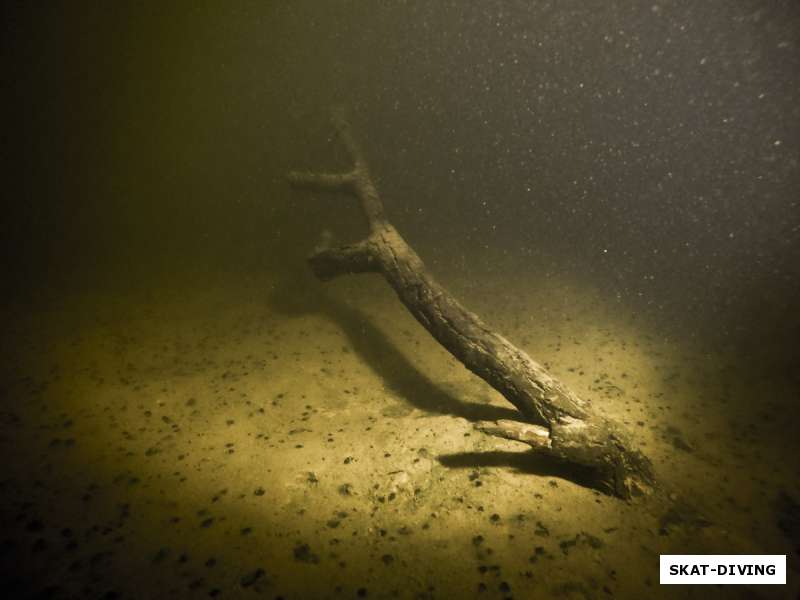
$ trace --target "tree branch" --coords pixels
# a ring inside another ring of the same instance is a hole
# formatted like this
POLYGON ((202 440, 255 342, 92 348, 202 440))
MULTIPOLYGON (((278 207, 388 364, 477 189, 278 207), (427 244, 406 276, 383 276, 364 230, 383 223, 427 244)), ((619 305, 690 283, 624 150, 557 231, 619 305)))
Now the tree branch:
POLYGON ((346 191, 358 197, 370 227, 370 235, 359 243, 337 248, 320 248, 309 259, 310 267, 321 280, 348 273, 380 272, 393 288, 401 301, 423 327, 444 347, 469 369, 501 393, 520 413, 523 422, 510 421, 482 422, 475 427, 487 433, 523 442, 560 460, 587 468, 595 475, 595 486, 624 499, 648 491, 655 485, 651 464, 645 456, 633 448, 625 435, 612 423, 592 410, 590 405, 549 374, 542 366, 502 336, 494 332, 476 315, 465 308, 428 274, 423 262, 385 217, 383 206, 361 151, 345 119, 339 114, 334 117, 334 124, 355 165, 351 172, 338 175, 306 173, 291 173, 288 180, 295 186, 325 191, 346 191))
POLYGON ((346 147, 351 158, 354 162, 354 168, 351 172, 335 174, 292 171, 286 177, 294 187, 326 192, 348 192, 353 194, 360 200, 362 211, 367 219, 371 231, 376 232, 385 226, 386 222, 383 205, 369 171, 361 149, 355 140, 349 125, 341 113, 337 111, 333 119, 339 137, 346 147))
POLYGON ((365 240, 355 244, 333 248, 318 249, 308 260, 314 274, 321 280, 325 281, 344 274, 350 274, 372 272, 380 272, 380 265, 375 258, 375 254, 369 246, 369 241, 365 240))
POLYGON ((287 178, 292 186, 298 188, 304 188, 312 191, 331 192, 345 192, 354 193, 356 176, 354 172, 346 173, 322 173, 300 172, 295 171, 288 174, 287 178))

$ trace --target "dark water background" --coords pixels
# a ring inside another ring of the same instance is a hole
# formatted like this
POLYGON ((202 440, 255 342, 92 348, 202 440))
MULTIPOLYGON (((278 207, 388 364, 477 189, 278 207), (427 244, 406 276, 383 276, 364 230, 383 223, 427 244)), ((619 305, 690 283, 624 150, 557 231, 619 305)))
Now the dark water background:
POLYGON ((797 333, 800 215, 798 211, 800 12, 796 2, 602 2, 360 3, 89 3, 5 8, 3 43, 8 117, 5 149, 7 202, 3 221, 6 263, 20 292, 57 286, 144 285, 157 273, 241 271, 257 277, 261 269, 295 271, 325 226, 355 236, 361 224, 351 205, 333 200, 310 202, 288 191, 282 176, 291 167, 341 166, 344 157, 328 140, 330 107, 345 106, 365 146, 394 222, 441 273, 506 268, 517 277, 541 266, 598 284, 636 310, 651 308, 679 326, 701 322, 750 340, 797 333))

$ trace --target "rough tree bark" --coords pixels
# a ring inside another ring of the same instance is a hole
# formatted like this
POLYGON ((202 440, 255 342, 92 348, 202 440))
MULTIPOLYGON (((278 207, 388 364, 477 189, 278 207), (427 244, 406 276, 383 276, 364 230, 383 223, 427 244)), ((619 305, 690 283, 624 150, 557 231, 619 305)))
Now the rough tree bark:
POLYGON ((649 492, 654 484, 651 462, 640 452, 632 448, 628 439, 615 425, 595 412, 590 404, 576 395, 524 352, 493 331, 477 316, 466 309, 430 276, 419 257, 386 218, 383 205, 360 148, 356 142, 346 121, 341 115, 334 115, 334 124, 354 163, 352 170, 344 173, 291 172, 287 177, 294 187, 327 192, 344 192, 358 197, 369 227, 369 236, 356 243, 333 248, 325 246, 318 247, 309 258, 310 267, 319 279, 326 280, 348 273, 380 273, 394 289, 405 306, 435 339, 471 371, 486 381, 517 408, 524 422, 506 420, 477 422, 476 427, 483 432, 526 443, 535 449, 578 467, 591 475, 594 485, 605 492, 625 499, 649 492))

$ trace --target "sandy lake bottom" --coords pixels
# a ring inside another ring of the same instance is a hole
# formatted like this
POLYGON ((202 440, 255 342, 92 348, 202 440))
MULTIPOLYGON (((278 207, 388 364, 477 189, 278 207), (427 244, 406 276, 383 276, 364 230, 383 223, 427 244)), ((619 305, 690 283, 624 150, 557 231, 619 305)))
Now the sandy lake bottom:
POLYGON ((797 382, 769 371, 747 368, 749 358, 660 334, 599 295, 566 282, 536 286, 527 281, 447 282, 470 308, 624 427, 654 464, 662 489, 654 497, 626 503, 575 483, 568 474, 517 443, 489 437, 472 429, 474 420, 514 417, 511 405, 452 358, 410 316, 379 277, 350 277, 324 285, 314 281, 164 286, 137 292, 90 291, 62 295, 11 314, 1 375, 0 440, 3 454, 0 550, 3 597, 166 598, 170 597, 269 598, 795 598, 799 592, 798 519, 800 456, 796 416, 781 418, 797 399, 797 382), (787 587, 659 586, 660 553, 788 554, 787 587))

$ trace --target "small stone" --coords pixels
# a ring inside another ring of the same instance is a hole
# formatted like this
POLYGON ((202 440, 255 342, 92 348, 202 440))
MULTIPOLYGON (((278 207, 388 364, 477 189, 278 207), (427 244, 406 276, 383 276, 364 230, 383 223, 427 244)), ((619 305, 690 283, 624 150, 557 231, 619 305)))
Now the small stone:
POLYGON ((314 554, 311 550, 308 544, 299 544, 294 548, 293 552, 295 560, 299 562, 303 562, 313 564, 319 563, 319 559, 318 555, 314 554))
POLYGON ((249 587, 256 583, 260 579, 265 575, 265 571, 261 568, 257 568, 257 569, 242 577, 240 581, 242 587, 249 587))

